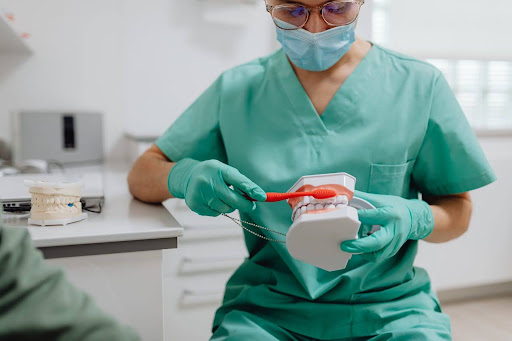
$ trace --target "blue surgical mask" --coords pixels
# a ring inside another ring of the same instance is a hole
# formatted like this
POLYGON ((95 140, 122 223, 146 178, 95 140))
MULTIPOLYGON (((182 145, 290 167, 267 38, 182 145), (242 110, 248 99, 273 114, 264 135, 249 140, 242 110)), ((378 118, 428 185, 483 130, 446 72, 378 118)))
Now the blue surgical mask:
MULTIPOLYGON (((318 33, 312 33, 304 29, 286 30, 280 28, 276 26, 277 34, 277 39, 281 44, 285 53, 293 63, 295 65, 300 68, 311 71, 323 71, 330 68, 346 54, 355 40, 355 22, 346 26, 342 26, 334 28, 318 33)), ((280 23, 281 26, 285 25, 292 26, 284 22, 280 23)))

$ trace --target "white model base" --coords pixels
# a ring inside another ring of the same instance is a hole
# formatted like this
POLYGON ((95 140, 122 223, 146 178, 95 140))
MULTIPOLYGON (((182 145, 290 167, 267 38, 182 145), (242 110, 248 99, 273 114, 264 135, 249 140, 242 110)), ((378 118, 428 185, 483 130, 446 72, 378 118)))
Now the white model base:
POLYGON ((286 242, 287 248, 292 257, 318 267, 327 271, 333 271, 340 270, 345 268, 352 255, 352 254, 341 251, 340 246, 343 241, 357 239, 360 223, 356 209, 349 206, 343 207, 326 213, 314 214, 303 214, 294 221, 287 234, 286 242))
MULTIPOLYGON (((360 224, 356 210, 365 209, 375 209, 375 207, 369 202, 357 197, 353 197, 348 206, 330 212, 317 214, 303 214, 295 220, 287 234, 286 248, 294 258, 316 266, 327 271, 334 271, 344 269, 347 265, 353 254, 343 252, 340 247, 341 242, 358 238, 360 224)), ((370 230, 363 234, 363 237, 374 233, 381 228, 377 225, 373 225, 370 230)))
POLYGON ((69 218, 50 220, 37 220, 30 218, 28 219, 28 223, 32 225, 48 226, 65 225, 80 221, 86 219, 87 219, 87 213, 80 213, 82 214, 69 218))

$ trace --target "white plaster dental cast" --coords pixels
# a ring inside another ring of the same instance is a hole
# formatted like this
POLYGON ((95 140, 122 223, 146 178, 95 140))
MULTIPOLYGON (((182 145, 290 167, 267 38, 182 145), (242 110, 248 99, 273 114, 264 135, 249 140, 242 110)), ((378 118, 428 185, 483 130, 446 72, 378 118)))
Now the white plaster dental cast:
POLYGON ((23 183, 28 187, 31 194, 31 215, 28 222, 29 224, 45 226, 50 225, 64 225, 83 220, 87 218, 87 214, 82 212, 82 206, 80 201, 82 185, 80 182, 61 182, 31 181, 27 180, 23 183))
POLYGON ((286 236, 286 246, 292 257, 328 271, 334 271, 344 269, 353 254, 343 252, 340 248, 341 243, 346 240, 350 240, 358 238, 360 223, 358 216, 357 209, 366 208, 374 208, 370 203, 358 198, 353 198, 356 180, 353 176, 346 173, 334 173, 301 177, 288 192, 312 191, 316 189, 328 189, 336 191, 337 196, 332 198, 319 200, 312 197, 308 197, 289 199, 288 202, 293 211, 292 216, 293 223, 286 236), (356 207, 348 205, 354 200, 356 207))

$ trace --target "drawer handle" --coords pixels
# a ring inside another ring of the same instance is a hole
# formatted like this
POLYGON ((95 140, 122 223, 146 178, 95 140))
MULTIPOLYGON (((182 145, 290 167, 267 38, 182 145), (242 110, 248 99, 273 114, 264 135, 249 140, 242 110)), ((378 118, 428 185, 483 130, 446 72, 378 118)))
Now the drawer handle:
POLYGON ((204 291, 185 289, 182 293, 180 303, 181 306, 185 308, 187 307, 191 307, 209 305, 220 305, 222 301, 224 292, 221 290, 208 291, 204 291))
POLYGON ((231 271, 237 268, 243 261, 243 256, 237 255, 233 256, 228 256, 206 257, 184 257, 181 263, 179 270, 179 274, 186 274, 203 273, 223 271, 231 271))

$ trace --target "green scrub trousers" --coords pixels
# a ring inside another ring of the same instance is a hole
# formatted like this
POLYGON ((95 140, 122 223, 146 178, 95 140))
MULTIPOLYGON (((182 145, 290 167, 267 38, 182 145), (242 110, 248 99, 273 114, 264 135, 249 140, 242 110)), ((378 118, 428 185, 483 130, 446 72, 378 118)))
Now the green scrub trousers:
MULTIPOLYGON (((318 115, 282 50, 268 56, 224 72, 176 121, 157 141, 157 145, 170 160, 177 161, 187 157, 199 160, 217 159, 236 168, 266 191, 285 192, 303 175, 345 172, 357 177, 356 190, 416 199, 419 192, 429 195, 444 195, 464 192, 484 186, 494 181, 495 177, 454 95, 441 72, 429 64, 373 45, 369 52, 340 88, 322 115, 318 115)), ((213 340, 237 340, 296 339, 303 340, 372 339, 447 340, 451 338, 449 317, 442 313, 426 271, 413 265, 418 246, 418 241, 408 241, 394 257, 378 263, 367 262, 358 255, 353 256, 345 270, 328 272, 292 258, 283 244, 268 242, 245 232, 245 240, 249 256, 227 283, 223 304, 217 311, 213 325, 213 340)), ((255 212, 240 215, 242 219, 286 233, 291 224, 291 210, 286 202, 258 203, 255 212)), ((268 231, 256 231, 272 238, 281 238, 268 231)))

